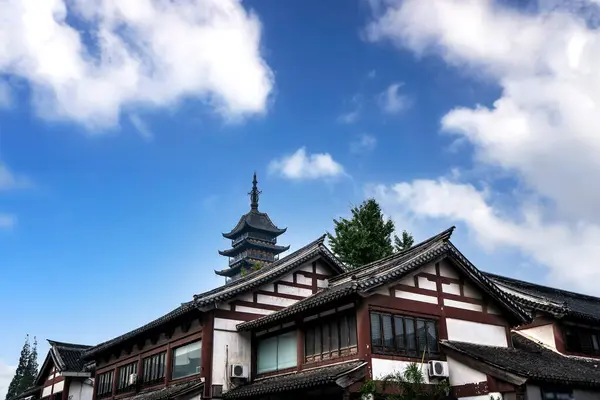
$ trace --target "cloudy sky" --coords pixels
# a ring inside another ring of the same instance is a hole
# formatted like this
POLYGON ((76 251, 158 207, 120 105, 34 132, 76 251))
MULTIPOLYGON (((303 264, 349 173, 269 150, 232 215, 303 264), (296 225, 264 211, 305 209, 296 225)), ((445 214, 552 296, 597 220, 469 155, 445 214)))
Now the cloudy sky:
POLYGON ((332 218, 347 214, 350 206, 374 195, 400 228, 412 231, 418 240, 456 224, 455 243, 482 270, 598 295, 600 245, 600 185, 600 133, 597 122, 600 109, 600 6, 596 0, 420 0, 284 1, 184 0, 177 2, 158 0, 0 0, 0 264, 0 314, 8 329, 3 329, 0 353, 0 399, 27 333, 40 339, 42 354, 47 348, 45 338, 93 345, 134 328, 223 281, 212 273, 227 264, 216 252, 229 244, 219 234, 230 229, 247 209, 252 172, 257 171, 262 191, 261 209, 269 212, 276 225, 289 227, 281 242, 296 248, 331 229, 332 218))

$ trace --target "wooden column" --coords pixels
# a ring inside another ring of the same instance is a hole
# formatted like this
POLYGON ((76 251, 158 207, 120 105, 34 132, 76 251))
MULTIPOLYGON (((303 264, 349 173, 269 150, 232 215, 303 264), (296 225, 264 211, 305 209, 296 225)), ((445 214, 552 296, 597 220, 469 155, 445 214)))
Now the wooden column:
POLYGON ((203 319, 202 349, 202 375, 205 379, 204 386, 204 398, 212 398, 212 368, 213 348, 214 326, 214 311, 204 313, 203 319))

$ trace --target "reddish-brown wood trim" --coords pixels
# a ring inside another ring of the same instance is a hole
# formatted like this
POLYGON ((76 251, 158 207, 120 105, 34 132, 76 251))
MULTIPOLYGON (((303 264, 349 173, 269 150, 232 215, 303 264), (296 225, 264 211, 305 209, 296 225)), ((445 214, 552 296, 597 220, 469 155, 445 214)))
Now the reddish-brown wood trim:
POLYGON ((430 281, 435 282, 439 281, 444 284, 455 284, 460 285, 460 279, 445 277, 438 274, 439 272, 439 267, 437 267, 436 272, 436 274, 433 274, 425 272, 420 272, 415 276, 422 277, 423 277, 430 281))
POLYGON ((363 301, 358 304, 356 309, 357 314, 356 318, 357 324, 357 337, 358 353, 357 358, 361 359, 366 362, 368 366, 367 370, 366 379, 372 379, 371 347, 370 345, 371 341, 370 334, 370 323, 369 304, 367 301, 363 301))
POLYGON ((516 330, 522 330, 537 327, 549 325, 554 324, 555 321, 549 318, 545 317, 539 317, 535 319, 530 323, 513 328, 516 330))
POLYGON ((437 296, 437 292, 435 290, 425 289, 426 288, 413 287, 408 285, 402 284, 397 284, 390 288, 392 290, 398 290, 407 292, 412 293, 425 295, 432 296, 437 296))
MULTIPOLYGON (((397 311, 406 311, 420 313, 424 315, 433 315, 446 318, 451 318, 464 320, 494 325, 505 326, 509 325, 505 319, 498 315, 492 314, 485 314, 478 311, 467 310, 448 306, 441 306, 438 304, 433 304, 404 299, 394 298, 376 293, 365 300, 372 306, 377 306, 385 309, 397 311)), ((442 334, 440 330, 440 339, 443 339, 442 334)), ((446 323, 440 323, 440 327, 443 325, 446 323)))
POLYGON ((566 347, 564 342, 564 338, 560 327, 558 323, 553 323, 553 329, 555 344, 556 349, 561 353, 566 354, 566 347))
POLYGON ((281 293, 277 293, 260 290, 256 292, 258 294, 271 296, 276 297, 289 299, 296 300, 301 300, 305 298, 304 296, 293 295, 289 294, 281 293))
POLYGON ((256 375, 256 379, 271 377, 282 375, 284 375, 297 372, 297 367, 292 367, 288 368, 276 371, 272 371, 259 374, 256 375))
POLYGON ((509 383, 495 378, 487 374, 487 378, 488 390, 491 392, 498 392, 503 393, 510 392, 514 392, 517 390, 517 386, 513 385, 509 383))
POLYGON ((233 304, 250 308, 263 309, 265 310, 278 311, 284 308, 285 307, 280 306, 261 303, 257 303, 257 302, 254 303, 241 300, 236 300, 231 303, 233 304))
POLYGON ((296 283, 283 281, 279 281, 278 280, 277 285, 282 286, 286 286, 296 288, 300 288, 305 289, 312 290, 313 287, 311 283, 311 285, 296 283))
MULTIPOLYGON (((483 305, 483 301, 479 299, 464 296, 443 292, 440 287, 436 290, 427 289, 414 287, 403 284, 396 284, 390 289, 403 291, 407 292, 412 293, 437 297, 440 292, 442 293, 442 298, 445 299, 467 303, 472 304, 483 305)), ((441 286, 441 283, 437 282, 435 284, 441 286)))
MULTIPOLYGON (((376 353, 372 353, 372 359, 382 359, 395 361, 399 361, 416 362, 420 363, 422 359, 421 357, 413 357, 400 355, 386 354, 381 354, 374 352, 376 353)), ((435 355, 426 357, 425 362, 429 360, 435 360, 446 361, 446 355, 441 352, 435 355)))
POLYGON ((71 379, 68 377, 66 377, 65 380, 62 393, 61 400, 68 400, 69 396, 69 391, 70 383, 71 379))
POLYGON ((213 347, 214 323, 215 311, 204 313, 203 324, 206 331, 202 345, 202 361, 201 376, 205 377, 204 386, 204 398, 212 398, 212 369, 213 347))
POLYGON ((471 304, 480 305, 481 305, 483 310, 484 303, 483 301, 479 299, 462 296, 448 293, 443 293, 442 296, 445 299, 462 302, 471 304))
POLYGON ((487 381, 481 381, 483 382, 460 385, 452 386, 451 388, 453 396, 460 397, 472 397, 489 394, 489 389, 487 381))
POLYGON ((461 296, 465 296, 464 291, 464 286, 465 284, 464 279, 460 278, 459 288, 460 294, 461 296))
POLYGON ((440 308, 440 321, 438 324, 438 333, 439 339, 444 340, 448 339, 447 325, 446 318, 446 313, 444 307, 444 301, 443 296, 444 296, 440 271, 440 267, 439 262, 435 262, 436 280, 436 286, 438 301, 438 305, 440 308))
POLYGON ((334 357, 326 360, 322 360, 307 362, 302 365, 302 369, 308 369, 315 368, 332 364, 335 364, 354 360, 359 359, 358 354, 354 353, 356 354, 351 354, 342 356, 334 357))
POLYGON ((301 371, 303 367, 304 357, 304 352, 305 354, 304 347, 304 327, 302 326, 298 326, 297 329, 297 335, 296 333, 297 341, 297 368, 296 366, 297 371, 301 371))
POLYGON ((44 384, 44 387, 49 387, 49 386, 62 381, 66 379, 62 376, 56 376, 55 378, 47 380, 44 384))
POLYGON ((302 275, 307 278, 315 278, 319 280, 326 280, 330 278, 330 276, 328 275, 321 274, 314 272, 309 272, 300 270, 296 272, 297 274, 302 275))
POLYGON ((313 261, 312 266, 313 275, 312 276, 312 290, 313 294, 317 292, 318 290, 318 281, 316 269, 316 265, 317 265, 316 261, 313 261))
POLYGON ((251 321, 265 316, 261 314, 256 314, 244 312, 215 309, 214 312, 214 316, 217 318, 236 320, 245 321, 251 321))
POLYGON ((415 288, 419 288, 419 283, 418 276, 416 275, 412 278, 414 278, 414 286, 415 288))

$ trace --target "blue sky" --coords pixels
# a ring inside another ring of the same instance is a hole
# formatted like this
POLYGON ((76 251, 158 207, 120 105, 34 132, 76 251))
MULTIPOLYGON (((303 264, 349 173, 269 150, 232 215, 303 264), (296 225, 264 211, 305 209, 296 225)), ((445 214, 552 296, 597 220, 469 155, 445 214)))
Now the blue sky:
POLYGON ((600 192, 588 178, 600 171, 596 155, 600 147, 597 122, 600 81, 596 19, 599 7, 592 2, 533 1, 526 9, 514 9, 514 2, 478 0, 237 1, 189 0, 178 5, 141 0, 128 7, 113 1, 50 1, 33 16, 25 11, 36 2, 9 0, 5 19, 0 15, 0 39, 11 37, 10 45, 0 51, 0 313, 5 324, 0 351, 0 376, 16 364, 24 336, 93 344, 133 329, 223 281, 212 273, 228 262, 216 253, 229 245, 219 233, 230 230, 247 209, 252 173, 256 170, 263 193, 260 205, 278 225, 289 229, 279 242, 296 248, 332 229, 332 221, 368 196, 375 196, 400 229, 409 229, 418 240, 457 224, 454 241, 480 269, 595 294, 600 216, 595 209, 600 192))

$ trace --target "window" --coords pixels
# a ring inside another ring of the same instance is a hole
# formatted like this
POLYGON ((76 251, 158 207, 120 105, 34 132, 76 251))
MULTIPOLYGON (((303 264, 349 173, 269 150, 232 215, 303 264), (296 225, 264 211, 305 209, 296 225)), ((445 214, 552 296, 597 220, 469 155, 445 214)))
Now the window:
POLYGON ((332 317, 330 322, 326 322, 328 318, 318 321, 321 323, 310 328, 305 333, 305 358, 306 362, 329 359, 350 354, 356 353, 357 349, 356 318, 354 314, 349 314, 338 318, 332 317))
POLYGON ((297 346, 296 331, 287 333, 261 340, 258 345, 257 355, 258 361, 257 372, 262 373, 280 370, 293 367, 297 365, 297 346))
POLYGON ((571 400, 574 398, 570 389, 548 389, 542 388, 541 391, 542 396, 542 400, 571 400))
POLYGON ((110 397, 112 394, 113 385, 114 371, 110 371, 105 373, 98 375, 97 380, 98 381, 97 388, 97 397, 99 398, 110 397))
POLYGON ((566 350, 570 352, 594 355, 600 355, 600 331, 573 326, 565 325, 563 328, 564 337, 566 350))
POLYGON ((428 319, 406 316, 394 315, 386 313, 375 312, 371 312, 370 316, 371 326, 371 340, 373 351, 386 353, 405 354, 411 356, 419 356, 424 353, 429 354, 438 354, 438 341, 436 321, 428 319))
POLYGON ((201 341, 197 341, 177 348, 173 350, 173 364, 172 379, 177 379, 196 374, 201 372, 201 341))
POLYGON ((134 390, 135 386, 129 384, 129 378, 131 374, 137 373, 138 367, 138 362, 134 362, 123 366, 118 369, 117 394, 128 392, 134 390))
POLYGON ((151 356, 144 359, 142 364, 143 368, 143 374, 142 385, 149 385, 156 384, 164 382, 165 377, 166 363, 166 351, 151 356))

